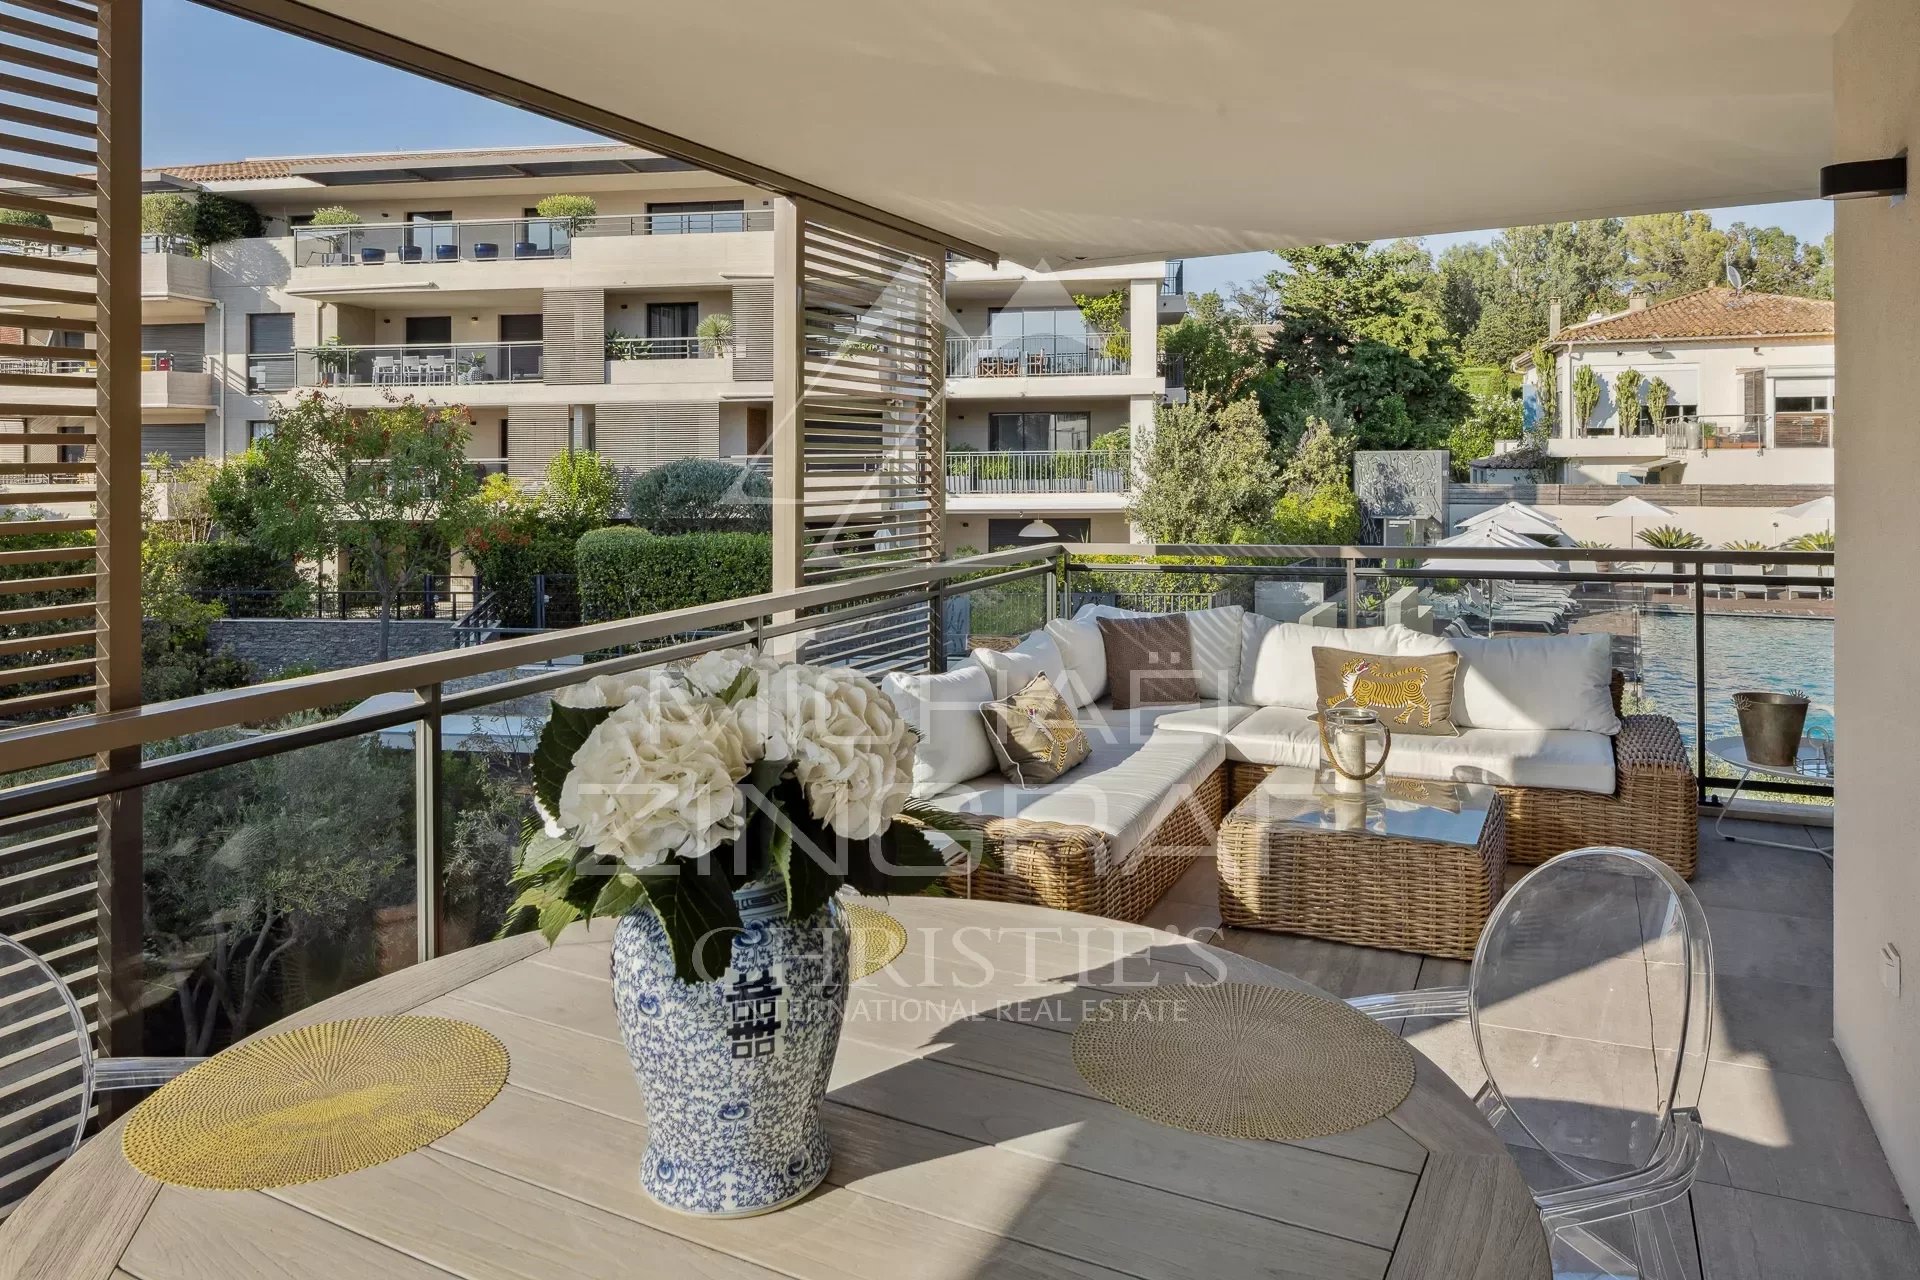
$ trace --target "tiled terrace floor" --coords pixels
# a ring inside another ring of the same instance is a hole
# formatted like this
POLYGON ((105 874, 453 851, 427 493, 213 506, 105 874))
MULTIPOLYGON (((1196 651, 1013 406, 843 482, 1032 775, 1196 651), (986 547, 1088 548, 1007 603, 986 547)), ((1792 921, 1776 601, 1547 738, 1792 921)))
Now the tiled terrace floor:
MULTIPOLYGON (((1711 1140, 1689 1207, 1672 1211, 1671 1225, 1689 1275, 1707 1280, 1920 1280, 1920 1239, 1831 1037, 1832 882, 1830 869, 1816 856, 1719 841, 1703 822, 1700 871, 1692 885, 1710 919, 1717 965, 1713 1040, 1701 1109, 1711 1140)), ((1194 935, 1218 929, 1215 942, 1345 996, 1463 983, 1466 964, 1239 928, 1220 931, 1214 867, 1203 862, 1177 885, 1147 922, 1194 935)), ((1484 1079, 1462 1022, 1411 1032, 1409 1038, 1472 1094, 1484 1079)), ((1800 836, 1793 828, 1753 824, 1751 832, 1787 841, 1800 836)))

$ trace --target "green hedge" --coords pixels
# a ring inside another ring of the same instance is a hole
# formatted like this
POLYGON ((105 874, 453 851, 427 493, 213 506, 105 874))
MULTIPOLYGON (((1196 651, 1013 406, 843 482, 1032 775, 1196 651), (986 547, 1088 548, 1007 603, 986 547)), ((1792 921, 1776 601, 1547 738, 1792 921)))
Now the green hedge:
POLYGON ((220 601, 229 617, 304 617, 311 613, 313 606, 311 587, 296 570, 292 562, 244 538, 225 538, 183 547, 183 584, 200 598, 220 601))
POLYGON ((530 532, 527 541, 503 540, 479 551, 469 546, 468 552, 486 589, 493 591, 501 607, 501 624, 511 628, 532 628, 535 624, 533 592, 535 575, 547 575, 547 625, 570 625, 581 617, 575 575, 575 539, 557 531, 542 529, 530 532))
POLYGON ((701 533, 657 535, 629 527, 613 527, 589 532, 578 539, 575 561, 585 623, 650 614, 762 593, 771 590, 771 536, 758 533, 701 533))

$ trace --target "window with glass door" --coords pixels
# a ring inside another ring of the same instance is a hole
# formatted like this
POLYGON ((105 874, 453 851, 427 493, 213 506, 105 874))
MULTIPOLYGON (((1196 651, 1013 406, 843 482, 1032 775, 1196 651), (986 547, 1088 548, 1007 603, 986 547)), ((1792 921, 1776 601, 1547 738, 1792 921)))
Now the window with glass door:
POLYGON ((657 302, 647 304, 646 315, 647 352, 650 358, 680 359, 689 358, 694 354, 695 340, 698 323, 698 304, 693 302, 657 302))
POLYGON ((1773 387, 1773 442, 1776 447, 1832 447, 1834 377, 1827 375, 1776 377, 1773 387))
POLYGON ((647 206, 649 234, 694 234, 718 232, 736 232, 745 230, 746 216, 742 200, 710 201, 649 202, 647 206))
POLYGON ((996 452, 1014 451, 1036 453, 1082 452, 1090 448, 1090 415, 1084 412, 1010 412, 989 414, 989 448, 996 452))
POLYGON ((1030 376, 1045 374, 1123 372, 1111 367, 1106 352, 1106 336, 1094 333, 1077 306, 1040 308, 997 308, 990 310, 987 346, 995 356, 1020 360, 1019 373, 1030 376))
POLYGON ((295 382, 294 358, 294 316, 289 313, 260 313, 247 316, 247 373, 249 394, 290 390, 295 382))
POLYGON ((458 257, 458 245, 455 230, 450 224, 454 218, 451 210, 407 211, 402 229, 402 244, 400 256, 404 261, 451 260, 458 257))

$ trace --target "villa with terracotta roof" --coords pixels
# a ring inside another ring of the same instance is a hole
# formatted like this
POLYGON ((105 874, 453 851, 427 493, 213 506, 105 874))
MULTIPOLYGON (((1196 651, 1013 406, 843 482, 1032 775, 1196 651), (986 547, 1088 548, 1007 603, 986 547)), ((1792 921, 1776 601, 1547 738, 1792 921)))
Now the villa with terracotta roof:
MULTIPOLYGON (((1831 300, 1741 291, 1721 285, 1651 303, 1637 296, 1626 311, 1559 328, 1547 342, 1554 409, 1548 444, 1563 483, 1635 484, 1639 483, 1831 485, 1834 473, 1834 304, 1831 300), (1620 377, 1629 371, 1639 373, 1640 394, 1623 415, 1618 399, 1620 377), (1575 386, 1596 383, 1598 394, 1585 414, 1575 386), (1649 392, 1657 378, 1664 396, 1649 392)), ((1544 374, 1524 355, 1517 364, 1536 389, 1544 374)))

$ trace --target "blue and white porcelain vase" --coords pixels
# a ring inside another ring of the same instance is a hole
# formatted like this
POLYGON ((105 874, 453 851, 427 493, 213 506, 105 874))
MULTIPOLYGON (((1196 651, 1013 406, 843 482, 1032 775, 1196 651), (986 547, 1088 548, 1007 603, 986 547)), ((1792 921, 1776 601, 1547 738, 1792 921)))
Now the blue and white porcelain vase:
POLYGON ((831 904, 805 921, 786 919, 784 886, 752 884, 735 893, 745 930, 733 942, 730 967, 717 981, 690 984, 677 979, 664 927, 650 908, 637 909, 617 922, 612 955, 612 982, 617 1015, 645 1100, 650 1132, 641 1170, 641 1186, 655 1201, 678 1212, 717 1217, 751 1216, 780 1208, 803 1197, 824 1179, 832 1158, 820 1113, 844 1017, 848 974, 848 936, 838 905, 831 904))

